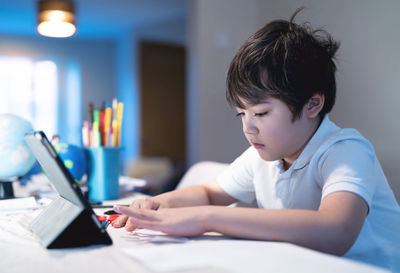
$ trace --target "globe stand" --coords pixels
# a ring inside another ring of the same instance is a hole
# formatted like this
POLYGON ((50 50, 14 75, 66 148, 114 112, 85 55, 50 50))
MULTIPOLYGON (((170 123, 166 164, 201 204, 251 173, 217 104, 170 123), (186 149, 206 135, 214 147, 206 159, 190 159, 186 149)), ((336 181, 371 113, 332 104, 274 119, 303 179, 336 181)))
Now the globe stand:
POLYGON ((0 200, 3 199, 8 199, 16 197, 14 195, 14 193, 12 183, 11 181, 6 181, 0 180, 0 200))
POLYGON ((15 198, 14 193, 12 185, 12 182, 0 182, 0 199, 6 199, 15 198))
POLYGON ((9 178, 6 180, 1 180, 0 178, 0 200, 3 199, 8 199, 15 198, 12 182, 17 182, 23 177, 21 176, 17 176, 15 177, 9 178))

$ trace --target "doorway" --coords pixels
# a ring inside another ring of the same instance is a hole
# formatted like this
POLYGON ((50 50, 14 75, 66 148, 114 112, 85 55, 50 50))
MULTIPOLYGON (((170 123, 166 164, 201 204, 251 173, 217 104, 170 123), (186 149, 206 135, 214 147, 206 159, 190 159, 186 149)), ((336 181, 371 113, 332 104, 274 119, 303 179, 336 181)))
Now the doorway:
MULTIPOLYGON (((139 51, 140 55, 140 86, 141 90, 140 101, 141 105, 140 126, 141 131, 140 144, 141 156, 144 158, 166 158, 170 160, 173 167, 173 171, 170 180, 177 180, 181 175, 184 170, 186 155, 186 130, 185 89, 185 48, 180 46, 150 42, 141 42, 139 51)), ((162 191, 173 189, 178 181, 166 181, 162 191)))

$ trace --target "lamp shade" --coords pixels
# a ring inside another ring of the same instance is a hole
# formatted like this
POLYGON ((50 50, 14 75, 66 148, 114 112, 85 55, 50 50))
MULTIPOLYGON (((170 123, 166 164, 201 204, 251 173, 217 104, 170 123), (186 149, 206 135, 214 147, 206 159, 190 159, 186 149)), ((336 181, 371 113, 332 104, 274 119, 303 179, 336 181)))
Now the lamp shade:
POLYGON ((37 31, 38 29, 39 34, 50 37, 70 37, 76 32, 75 21, 74 6, 73 2, 67 1, 42 0, 39 1, 38 22, 37 31))

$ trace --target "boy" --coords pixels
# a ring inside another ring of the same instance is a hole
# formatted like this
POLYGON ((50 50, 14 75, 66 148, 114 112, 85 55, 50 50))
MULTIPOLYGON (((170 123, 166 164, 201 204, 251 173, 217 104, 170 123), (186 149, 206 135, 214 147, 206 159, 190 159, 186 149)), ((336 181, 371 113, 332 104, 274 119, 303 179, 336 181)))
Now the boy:
POLYGON ((335 76, 336 67, 333 61, 338 45, 326 32, 316 31, 307 26, 292 23, 297 11, 289 21, 278 20, 268 23, 247 40, 235 56, 229 68, 227 79, 227 102, 235 107, 243 125, 243 131, 251 146, 215 179, 201 186, 195 186, 132 202, 130 208, 116 206, 115 210, 124 214, 112 224, 115 228, 125 225, 127 232, 139 227, 157 230, 176 236, 197 236, 209 231, 215 231, 231 237, 262 240, 284 241, 335 255, 343 255, 358 260, 400 271, 398 259, 400 240, 400 209, 382 171, 371 144, 355 130, 339 128, 329 120, 327 114, 333 107, 336 93, 335 76), (258 208, 225 207, 237 201, 249 202, 257 201, 258 208))

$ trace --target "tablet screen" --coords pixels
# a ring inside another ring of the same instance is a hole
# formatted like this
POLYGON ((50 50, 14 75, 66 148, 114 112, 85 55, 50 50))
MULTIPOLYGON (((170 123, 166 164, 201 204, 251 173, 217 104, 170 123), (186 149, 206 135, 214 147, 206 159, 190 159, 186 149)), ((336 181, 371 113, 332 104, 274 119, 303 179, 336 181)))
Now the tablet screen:
POLYGON ((36 158, 43 169, 44 172, 57 191, 59 195, 78 206, 85 207, 87 206, 87 202, 85 201, 78 184, 74 180, 64 165, 51 144, 43 132, 42 131, 30 133, 25 135, 25 140, 36 158))

